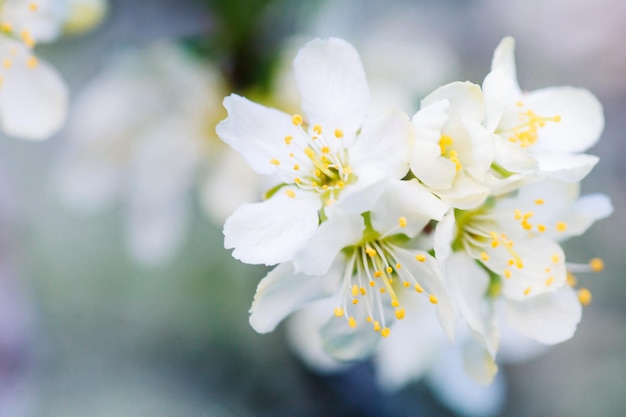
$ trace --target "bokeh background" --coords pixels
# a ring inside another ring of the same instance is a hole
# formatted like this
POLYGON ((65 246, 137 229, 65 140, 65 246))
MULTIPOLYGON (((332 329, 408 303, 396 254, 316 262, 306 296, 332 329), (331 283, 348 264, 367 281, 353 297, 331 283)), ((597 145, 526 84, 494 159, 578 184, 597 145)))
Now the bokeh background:
MULTIPOLYGON (((258 335, 249 327, 247 311, 264 268, 239 264, 224 250, 220 224, 209 219, 197 193, 190 191, 191 219, 180 247, 166 262, 146 266, 131 255, 125 242, 123 199, 94 214, 70 208, 60 199, 53 180, 69 140, 66 128, 44 144, 6 138, 0 139, 0 417, 164 416, 437 416, 456 415, 419 381, 394 394, 381 393, 374 383, 371 366, 366 362, 340 374, 323 376, 307 370, 287 348, 282 327, 270 335, 258 335)), ((110 0, 106 18, 91 33, 64 37, 54 44, 40 46, 40 54, 53 63, 69 84, 73 100, 122 48, 145 48, 157 41, 174 40, 210 62, 226 77, 225 89, 268 99, 281 69, 281 55, 301 39, 332 35, 345 37, 364 54, 368 42, 384 39, 412 45, 423 57, 414 103, 441 83, 465 79, 480 83, 489 70, 492 51, 503 36, 512 35, 517 39, 518 76, 524 89, 567 84, 591 89, 604 104, 606 127, 603 139, 591 150, 601 161, 583 183, 583 191, 610 194, 616 211, 609 219, 598 222, 586 235, 566 243, 568 258, 583 262, 597 255, 606 261, 604 273, 578 277, 594 296, 573 339, 531 360, 502 367, 509 391, 501 416, 622 416, 626 414, 626 285, 625 194, 626 68, 626 3, 613 0, 433 0, 411 1, 338 0, 110 0)), ((410 66, 407 58, 382 57, 400 72, 410 66)), ((377 63, 375 54, 370 61, 364 58, 366 70, 377 63)))

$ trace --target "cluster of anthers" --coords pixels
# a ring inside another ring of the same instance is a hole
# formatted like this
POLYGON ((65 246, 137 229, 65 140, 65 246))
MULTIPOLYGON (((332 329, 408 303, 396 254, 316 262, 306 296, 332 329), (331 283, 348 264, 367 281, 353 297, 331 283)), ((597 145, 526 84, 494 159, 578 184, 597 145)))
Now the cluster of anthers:
MULTIPOLYGON (((546 117, 538 115, 531 109, 527 109, 519 112, 518 116, 521 123, 511 130, 504 132, 498 132, 505 136, 511 143, 518 144, 521 148, 526 148, 533 144, 537 141, 539 134, 539 129, 545 127, 547 123, 561 123, 561 116, 557 115, 550 117, 546 117)), ((523 102, 519 101, 514 104, 519 108, 523 109, 525 105, 523 102)))
MULTIPOLYGON (((425 290, 418 280, 411 265, 405 265, 401 264, 396 254, 397 248, 392 242, 392 235, 382 236, 372 230, 369 226, 366 215, 366 228, 362 242, 354 246, 344 249, 347 260, 342 281, 341 296, 342 304, 334 309, 335 316, 345 318, 351 328, 356 328, 357 320, 348 312, 359 306, 363 306, 367 314, 365 320, 382 336, 387 338, 390 334, 390 329, 387 324, 386 313, 390 307, 394 309, 395 319, 402 320, 405 316, 405 310, 401 305, 398 295, 400 290, 413 290, 419 294, 427 296, 430 303, 435 304, 439 302, 437 296, 425 290)), ((414 256, 415 263, 423 263, 427 261, 429 255, 425 252, 419 251, 414 256)), ((399 217, 398 222, 399 229, 407 226, 407 218, 399 217)))
MULTIPOLYGON (((321 125, 317 124, 309 128, 300 115, 295 114, 291 117, 293 125, 300 128, 303 135, 294 136, 288 135, 283 138, 284 145, 288 148, 288 161, 282 161, 276 158, 271 159, 270 163, 278 167, 285 164, 289 167, 283 170, 288 179, 288 184, 295 184, 300 190, 318 193, 325 205, 332 205, 336 200, 341 190, 356 179, 348 162, 348 153, 343 142, 344 132, 337 127, 330 136, 325 134, 321 125)), ((287 188, 286 193, 291 198, 296 198, 296 191, 287 188)))
MULTIPOLYGON (((31 50, 35 47, 36 42, 31 33, 26 27, 19 30, 15 28, 15 25, 11 22, 3 19, 2 10, 3 2, 0 1, 0 30, 4 36, 6 36, 21 43, 31 50)), ((3 51, 4 57, 1 58, 2 70, 7 71, 11 69, 14 65, 14 61, 19 58, 20 50, 15 46, 10 46, 7 51, 3 51)), ((38 66, 38 59, 33 55, 29 53, 29 57, 25 59, 26 68, 33 69, 38 66)), ((39 9, 37 2, 25 2, 24 6, 27 7, 29 13, 36 13, 39 9)), ((4 79, 2 74, 0 74, 0 87, 4 79)))

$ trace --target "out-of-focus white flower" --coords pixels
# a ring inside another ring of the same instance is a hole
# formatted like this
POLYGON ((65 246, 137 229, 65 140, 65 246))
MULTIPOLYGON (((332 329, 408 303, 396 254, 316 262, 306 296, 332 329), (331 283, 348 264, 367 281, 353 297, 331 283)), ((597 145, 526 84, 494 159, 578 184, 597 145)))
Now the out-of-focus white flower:
MULTIPOLYGON (((220 102, 226 88, 216 69, 196 59, 183 48, 170 43, 158 43, 144 49, 123 51, 77 98, 67 133, 68 144, 60 164, 56 184, 61 197, 72 206, 91 211, 101 209, 120 197, 126 206, 126 232, 131 251, 139 260, 149 264, 167 261, 181 244, 186 231, 190 208, 190 192, 199 180, 205 201, 218 199, 224 212, 243 201, 227 192, 219 195, 205 190, 213 159, 220 160, 225 147, 215 136, 213 128, 223 114, 220 102)), ((234 162, 225 168, 235 167, 230 178, 236 178, 243 164, 234 162)))
POLYGON ((70 34, 79 34, 91 30, 99 25, 103 20, 107 13, 108 7, 108 0, 65 0, 67 3, 67 18, 64 20, 63 31, 70 34))
MULTIPOLYGON (((247 263, 272 265, 291 260, 294 254, 301 249, 317 229, 327 207, 351 195, 361 193, 365 200, 371 201, 377 198, 388 178, 401 179, 408 171, 409 121, 403 113, 389 113, 377 119, 366 118, 369 106, 369 91, 364 71, 357 52, 345 41, 335 38, 311 40, 300 52, 294 62, 296 80, 303 97, 302 106, 305 117, 296 114, 291 116, 255 103, 233 94, 223 101, 230 115, 217 126, 217 134, 243 156, 258 174, 275 175, 281 183, 269 193, 266 201, 241 206, 227 220, 224 227, 225 248, 234 248, 233 256, 247 263)), ((362 213, 363 199, 351 198, 351 212, 362 213)))
POLYGON ((0 125, 3 132, 11 136, 35 140, 45 139, 55 133, 65 121, 67 104, 67 87, 54 69, 35 55, 33 49, 38 42, 49 42, 57 37, 64 17, 62 3, 54 0, 4 0, 0 5, 0 125))
POLYGON ((565 181, 579 181, 586 176, 597 162, 597 157, 581 153, 596 143, 604 127, 604 119, 601 104, 588 90, 570 87, 551 87, 529 92, 522 92, 517 81, 514 54, 514 39, 505 37, 495 50, 491 71, 484 80, 483 91, 486 107, 485 125, 488 131, 495 133, 493 187, 501 192, 511 189, 511 184, 530 176, 545 176, 565 181))
POLYGON ((304 249, 296 254, 293 263, 280 264, 260 282, 251 311, 250 324, 261 333, 272 331, 279 322, 312 301, 328 298, 334 303, 334 313, 329 309, 324 316, 328 322, 321 331, 325 350, 334 357, 346 360, 358 359, 369 353, 379 338, 376 332, 385 337, 389 336, 392 323, 405 317, 404 300, 420 296, 436 306, 441 325, 452 340, 455 320, 455 313, 447 295, 440 269, 425 245, 416 238, 429 221, 441 218, 448 207, 416 181, 391 181, 391 183, 366 214, 347 213, 332 207, 329 219, 322 224, 304 249))
POLYGON ((453 207, 467 209, 475 207, 482 203, 490 193, 490 189, 484 184, 486 174, 493 162, 493 140, 487 131, 481 126, 485 112, 483 99, 480 87, 469 82, 455 82, 439 88, 422 101, 421 108, 412 119, 415 139, 411 153, 410 167, 413 174, 436 194, 453 207))

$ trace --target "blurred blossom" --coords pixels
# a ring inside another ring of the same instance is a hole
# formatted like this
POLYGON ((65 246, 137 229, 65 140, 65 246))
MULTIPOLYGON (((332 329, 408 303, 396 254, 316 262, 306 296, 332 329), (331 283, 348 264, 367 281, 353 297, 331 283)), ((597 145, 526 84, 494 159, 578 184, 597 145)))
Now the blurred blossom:
POLYGON ((149 265, 168 261, 180 246, 187 232, 193 192, 198 187, 209 210, 216 208, 215 218, 220 219, 234 205, 246 200, 246 191, 234 193, 211 189, 210 171, 214 163, 233 174, 224 174, 245 190, 246 180, 238 182, 241 163, 223 153, 225 146, 215 139, 214 125, 222 116, 221 100, 226 88, 218 70, 175 43, 160 42, 141 49, 137 48, 120 51, 103 70, 77 97, 66 135, 67 142, 58 167, 55 184, 60 197, 70 206, 86 212, 101 210, 119 199, 126 212, 125 227, 129 249, 138 260, 149 265))
POLYGON ((66 0, 68 9, 67 13, 67 17, 64 22, 63 31, 69 34, 79 34, 92 29, 99 25, 103 20, 107 13, 108 7, 108 0, 66 0))
POLYGON ((0 125, 5 134, 26 139, 41 140, 50 136, 60 129, 65 120, 67 103, 67 90, 64 82, 53 68, 34 54, 33 49, 37 43, 54 41, 58 37, 65 15, 64 3, 56 0, 7 0, 0 3, 0 57, 2 64, 0 71, 0 125))

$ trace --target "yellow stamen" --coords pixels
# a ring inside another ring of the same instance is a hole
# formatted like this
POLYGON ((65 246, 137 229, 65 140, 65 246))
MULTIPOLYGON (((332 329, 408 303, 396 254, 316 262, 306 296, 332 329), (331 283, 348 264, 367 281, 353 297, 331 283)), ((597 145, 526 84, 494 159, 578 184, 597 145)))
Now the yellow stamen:
POLYGON ((538 231, 543 233, 544 232, 547 230, 546 226, 542 224, 538 224, 537 227, 538 231))
POLYGON ((415 257, 416 260, 420 262, 425 262, 426 258, 427 257, 423 254, 417 254, 415 257))
POLYGON ((340 317, 344 315, 344 309, 340 307, 336 307, 334 311, 335 316, 340 317))
POLYGON ((320 135, 322 133, 322 129, 320 125, 314 125, 313 130, 317 135, 320 135))
POLYGON ((337 128, 336 130, 335 128, 334 134, 336 138, 341 138, 345 135, 344 134, 342 130, 337 128))
POLYGON ((288 197, 293 198, 295 198, 296 195, 294 191, 292 190, 286 190, 285 193, 288 197))
POLYGON ((504 269, 503 274, 504 272, 505 278, 510 279, 512 275, 512 272, 508 269, 504 269))
POLYGON ((292 136, 287 136, 284 138, 285 144, 290 145, 293 139, 293 137, 292 136))
POLYGON ((302 116, 298 115, 299 114, 294 114, 292 117, 292 122, 295 126, 299 126, 303 124, 303 120, 302 116))
POLYGON ((330 148, 327 146, 323 146, 321 150, 322 153, 327 154, 330 152, 330 148))
POLYGON ((351 328, 355 328, 357 324, 355 318, 351 316, 348 321, 349 325, 351 328))
POLYGON ((366 247, 365 250, 368 256, 372 257, 376 256, 377 252, 372 248, 370 247, 366 247))
POLYGON ((593 272, 601 272, 604 268, 604 263, 602 259, 598 258, 594 258, 589 261, 589 265, 591 268, 593 272))
POLYGON ((274 158, 270 160, 270 163, 276 166, 279 166, 280 165, 280 161, 279 160, 274 158))
POLYGON ((567 223, 563 221, 560 221, 556 223, 556 230, 560 232, 562 232, 566 231, 567 227, 567 223))
POLYGON ((544 204, 544 200, 542 199, 536 199, 535 202, 536 205, 540 205, 544 204))
POLYGON ((567 284, 571 287, 575 287, 577 283, 577 279, 572 273, 568 271, 567 273, 566 280, 567 284))
POLYGON ((416 292, 420 293, 424 292, 424 290, 422 286, 418 283, 417 282, 414 286, 414 287, 416 291, 416 292))
POLYGON ((393 272, 393 268, 389 266, 387 268, 386 266, 386 271, 387 273, 391 273, 393 272))
POLYGON ((378 278, 382 276, 382 271, 378 270, 374 272, 374 277, 377 278, 378 278))
POLYGON ((396 318, 399 320, 402 320, 405 316, 405 310, 404 308, 400 308, 395 311, 396 318))
POLYGON ((10 69, 12 67, 13 63, 13 61, 11 59, 7 58, 5 58, 2 63, 3 67, 7 69, 10 69))
POLYGON ((8 33, 12 32, 12 26, 10 23, 6 22, 2 22, 1 24, 0 22, 0 28, 3 32, 8 33))
POLYGON ((352 286, 352 290, 351 291, 353 296, 358 296, 359 292, 359 289, 357 285, 356 284, 352 286))
POLYGON ((584 288, 580 288, 578 291, 578 298, 582 306, 587 306, 591 303, 592 299, 592 295, 590 291, 588 289, 584 288))
POLYGON ((28 8, 29 6, 29 10, 33 11, 37 11, 38 9, 38 5, 36 3, 32 2, 30 4, 29 2, 28 8))
POLYGON ((388 337, 390 334, 390 329, 387 327, 381 330, 381 336, 384 337, 388 337))
POLYGON ((486 252, 482 251, 480 255, 482 260, 484 261, 488 261, 489 260, 489 256, 486 252))
POLYGON ((555 277, 551 276, 549 277, 545 280, 545 284, 546 286, 550 286, 553 282, 555 277))
POLYGON ((380 331, 381 329, 381 327, 379 321, 374 321, 373 327, 374 329, 374 331, 380 331))
POLYGON ((532 288, 530 286, 528 287, 524 290, 524 295, 528 295, 531 291, 532 288))
POLYGON ((435 295, 431 294, 429 297, 429 301, 433 304, 437 304, 438 303, 438 299, 435 295))
POLYGON ((398 222, 399 226, 403 228, 407 226, 407 221, 406 217, 400 217, 398 220, 398 222))

